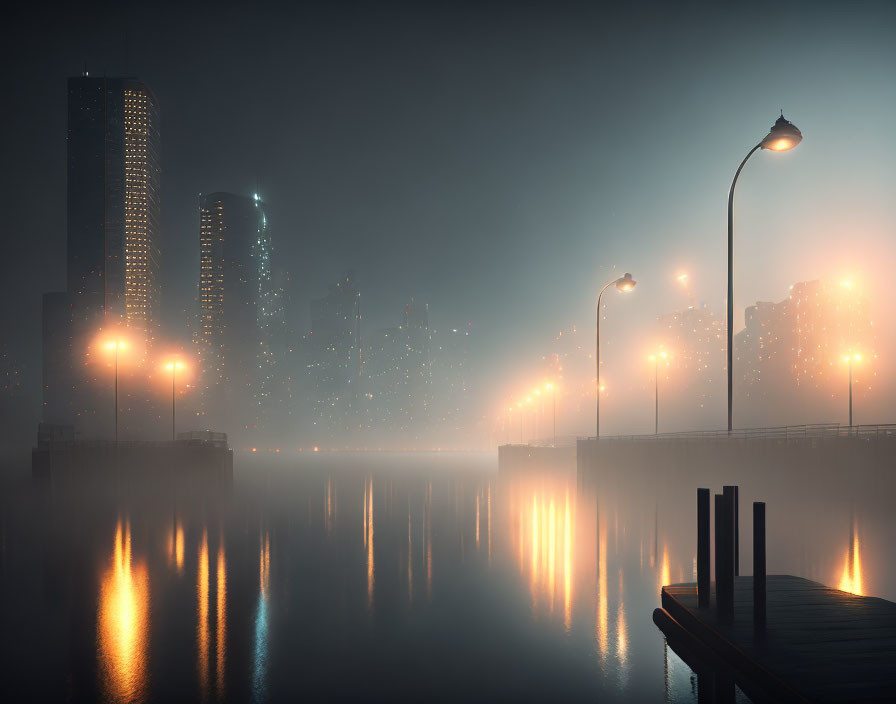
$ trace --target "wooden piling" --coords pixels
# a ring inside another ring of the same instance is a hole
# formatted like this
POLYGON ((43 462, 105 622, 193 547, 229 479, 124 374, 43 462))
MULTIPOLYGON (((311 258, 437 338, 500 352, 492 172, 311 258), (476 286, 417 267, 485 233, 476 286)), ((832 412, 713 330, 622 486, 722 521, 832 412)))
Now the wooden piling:
POLYGON ((733 526, 731 505, 724 494, 715 494, 715 543, 716 601, 720 621, 727 621, 733 614, 733 587, 734 583, 733 566, 733 526))
POLYGON ((727 501, 730 509, 733 526, 733 552, 732 557, 734 576, 739 576, 739 487, 736 485, 727 485, 723 487, 723 495, 727 497, 727 501))
POLYGON ((766 622, 767 607, 766 574, 766 536, 765 513, 766 506, 764 502, 753 502, 753 609, 754 623, 758 626, 764 626, 766 622))
POLYGON ((704 607, 709 606, 710 598, 710 490, 706 488, 697 488, 697 495, 697 578, 699 606, 704 607))

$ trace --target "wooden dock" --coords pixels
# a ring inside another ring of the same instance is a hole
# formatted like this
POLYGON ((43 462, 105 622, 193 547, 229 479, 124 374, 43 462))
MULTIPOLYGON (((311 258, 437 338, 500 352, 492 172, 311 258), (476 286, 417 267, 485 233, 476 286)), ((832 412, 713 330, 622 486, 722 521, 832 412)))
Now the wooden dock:
POLYGON ((754 625, 752 577, 735 577, 733 614, 721 618, 713 592, 709 607, 698 607, 697 585, 693 583, 662 587, 662 607, 655 610, 653 619, 666 636, 669 644, 698 674, 699 701, 733 701, 735 683, 753 702, 859 702, 896 701, 896 604, 879 598, 856 596, 812 581, 788 575, 768 575, 766 625, 754 625))

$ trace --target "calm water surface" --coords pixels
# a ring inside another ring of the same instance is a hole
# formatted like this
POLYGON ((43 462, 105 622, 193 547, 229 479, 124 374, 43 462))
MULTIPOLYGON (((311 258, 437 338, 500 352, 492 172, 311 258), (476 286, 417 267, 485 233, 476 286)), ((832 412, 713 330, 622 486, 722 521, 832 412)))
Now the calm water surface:
MULTIPOLYGON (((36 491, 26 482, 8 481, 0 507, 0 617, 0 699, 147 701, 187 700, 278 701, 301 699, 599 699, 603 701, 696 701, 696 679, 669 649, 650 618, 662 584, 694 580, 694 514, 690 487, 679 497, 655 497, 637 487, 577 489, 574 474, 547 470, 514 477, 498 476, 495 457, 446 454, 237 458, 234 488, 224 492, 186 483, 178 489, 124 486, 86 492, 36 491)), ((778 517, 770 506, 769 534, 783 536, 770 547, 770 570, 799 574, 855 591, 894 597, 894 574, 868 567, 894 536, 887 516, 865 518, 832 497, 822 531, 808 528, 822 507, 805 505, 778 517)))

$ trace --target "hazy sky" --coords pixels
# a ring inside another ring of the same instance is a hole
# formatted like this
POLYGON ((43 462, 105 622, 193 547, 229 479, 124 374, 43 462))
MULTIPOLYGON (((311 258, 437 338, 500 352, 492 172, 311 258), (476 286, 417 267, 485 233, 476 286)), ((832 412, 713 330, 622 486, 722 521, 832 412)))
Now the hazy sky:
POLYGON ((307 327, 307 302, 350 267, 357 271, 369 327, 394 324, 411 294, 429 303, 435 326, 472 322, 480 350, 497 388, 539 353, 556 330, 571 323, 591 324, 595 290, 616 272, 631 271, 641 284, 630 300, 616 300, 607 335, 645 337, 657 314, 686 304, 672 277, 682 269, 690 272, 698 299, 721 311, 725 294, 725 205, 731 176, 746 152, 763 137, 781 109, 804 132, 804 144, 788 154, 757 153, 740 178, 737 207, 737 311, 757 299, 780 300, 794 280, 867 272, 876 294, 890 294, 896 215, 896 6, 892 3, 630 3, 305 3, 285 10, 242 2, 166 7, 117 3, 107 11, 15 5, 0 29, 4 107, 0 113, 2 242, 0 320, 20 356, 39 354, 40 293, 64 287, 66 77, 81 72, 136 75, 154 88, 162 112, 162 305, 169 330, 178 335, 184 309, 192 304, 198 269, 198 193, 207 191, 261 192, 267 202, 276 255, 293 277, 294 325, 307 327))

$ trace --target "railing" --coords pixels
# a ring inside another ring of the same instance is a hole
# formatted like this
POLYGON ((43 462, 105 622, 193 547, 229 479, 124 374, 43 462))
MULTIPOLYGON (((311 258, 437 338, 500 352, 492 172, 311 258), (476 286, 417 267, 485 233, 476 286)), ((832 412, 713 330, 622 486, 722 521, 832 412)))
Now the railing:
MULTIPOLYGON (((719 441, 742 440, 778 440, 825 439, 843 437, 852 437, 864 439, 896 438, 896 424, 843 426, 839 424, 809 424, 805 425, 760 428, 738 429, 729 432, 724 430, 638 435, 625 435, 601 436, 600 441, 636 440, 641 441, 682 440, 712 440, 719 441)), ((579 439, 593 442, 595 437, 579 438, 579 439)))
POLYGON ((578 439, 577 436, 558 436, 554 438, 540 438, 529 440, 527 444, 530 446, 539 447, 554 447, 558 448, 567 447, 575 447, 578 439))
POLYGON ((115 441, 105 440, 54 440, 46 442, 39 442, 38 449, 48 448, 55 451, 71 449, 138 449, 161 448, 172 448, 193 445, 207 445, 227 448, 226 434, 224 436, 222 445, 222 439, 214 438, 185 438, 179 437, 176 441, 168 440, 164 441, 136 440, 115 441))

